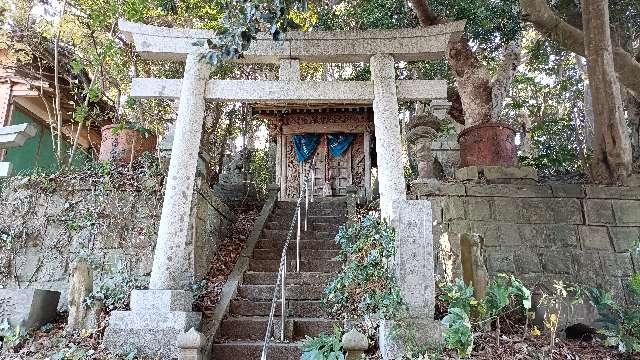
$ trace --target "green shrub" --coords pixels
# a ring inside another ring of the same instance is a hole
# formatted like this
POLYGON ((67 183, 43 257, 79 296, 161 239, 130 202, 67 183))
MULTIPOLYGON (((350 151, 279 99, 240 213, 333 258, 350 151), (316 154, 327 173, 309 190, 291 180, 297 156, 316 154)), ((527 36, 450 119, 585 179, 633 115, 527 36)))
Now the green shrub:
MULTIPOLYGON (((605 337, 605 346, 617 347, 620 352, 625 353, 640 353, 640 308, 636 305, 624 307, 616 302, 611 293, 598 289, 593 288, 589 292, 589 298, 591 302, 596 308, 600 317, 598 321, 604 324, 602 328, 598 329, 598 333, 605 337)), ((631 293, 637 296, 638 287, 638 274, 635 274, 632 278, 629 285, 629 289, 631 293)))
POLYGON ((334 326, 334 330, 332 334, 328 334, 322 333, 315 337, 306 336, 303 346, 301 360, 344 360, 341 341, 342 335, 342 330, 334 326))
POLYGON ((447 348, 455 350, 461 358, 470 355, 473 348, 474 340, 473 336, 474 328, 488 321, 494 321, 499 335, 500 329, 499 323, 501 315, 514 309, 521 309, 526 314, 531 307, 531 293, 516 277, 501 274, 488 284, 487 293, 484 299, 478 300, 474 297, 474 291, 472 287, 465 284, 461 279, 457 279, 453 284, 440 284, 443 293, 439 298, 449 305, 447 313, 442 322, 445 327, 444 337, 447 348))
POLYGON ((124 310, 128 309, 131 291, 135 289, 142 289, 146 287, 146 282, 143 278, 126 273, 122 268, 117 268, 116 270, 100 282, 98 284, 90 295, 84 301, 85 306, 89 307, 93 306, 96 302, 101 302, 107 311, 120 310, 124 310))
POLYGON ((393 318, 403 308, 403 301, 394 274, 390 270, 391 260, 395 253, 395 231, 391 226, 374 215, 370 214, 365 216, 361 221, 348 226, 341 227, 335 239, 342 248, 337 258, 344 263, 341 270, 325 289, 324 301, 329 307, 332 313, 345 317, 358 318, 375 314, 387 319, 393 318))

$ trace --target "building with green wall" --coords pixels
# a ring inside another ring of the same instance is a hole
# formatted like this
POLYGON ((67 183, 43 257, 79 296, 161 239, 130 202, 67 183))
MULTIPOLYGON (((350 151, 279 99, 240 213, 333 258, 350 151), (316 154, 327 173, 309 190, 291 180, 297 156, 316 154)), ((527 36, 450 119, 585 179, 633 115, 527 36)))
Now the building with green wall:
MULTIPOLYGON (((37 134, 33 137, 27 140, 23 146, 14 148, 7 149, 3 161, 7 161, 11 163, 13 168, 13 174, 21 174, 25 175, 33 173, 36 170, 46 172, 56 172, 59 168, 53 143, 52 133, 48 125, 46 125, 30 116, 25 112, 18 108, 13 108, 10 125, 16 125, 26 123, 32 124, 37 130, 37 134)), ((91 161, 91 156, 80 148, 75 151, 72 167, 83 167, 87 162, 91 161)), ((72 145, 69 141, 63 140, 62 147, 62 152, 67 155, 70 152, 72 145)))

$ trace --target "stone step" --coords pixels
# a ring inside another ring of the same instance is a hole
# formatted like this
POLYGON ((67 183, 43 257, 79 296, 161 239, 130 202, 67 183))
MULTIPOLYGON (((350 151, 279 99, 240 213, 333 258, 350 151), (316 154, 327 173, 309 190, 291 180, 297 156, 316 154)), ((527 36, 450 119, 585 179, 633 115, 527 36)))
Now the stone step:
MULTIPOLYGON (((286 303, 288 316, 293 317, 303 317, 322 318, 328 315, 324 309, 324 306, 322 302, 317 300, 288 300, 286 303)), ((268 316, 271 308, 271 301, 260 301, 241 299, 235 299, 231 301, 230 309, 230 313, 237 316, 268 316)), ((276 301, 276 311, 280 311, 280 301, 276 301)))
MULTIPOLYGON (((309 240, 303 239, 300 242, 300 248, 308 250, 339 250, 340 246, 336 243, 334 239, 317 240, 313 239, 309 240)), ((262 239, 257 242, 255 249, 281 249, 284 242, 284 240, 268 239, 262 239)), ((295 248, 296 240, 292 239, 289 244, 290 248, 295 248)))
MULTIPOLYGON (((308 240, 333 240, 337 234, 337 230, 333 232, 317 231, 307 231, 301 230, 301 239, 308 240)), ((287 238, 288 234, 288 230, 276 230, 264 229, 262 232, 262 237, 265 238, 277 240, 283 240, 287 238)), ((295 239, 296 235, 297 229, 292 230, 292 239, 295 239)))
MULTIPOLYGON (((347 221, 347 217, 343 216, 336 216, 332 215, 324 216, 317 216, 314 214, 307 214, 307 225, 316 224, 331 224, 342 225, 347 221)), ((278 214, 274 213, 269 216, 268 221, 271 222, 275 222, 285 224, 291 224, 293 220, 293 213, 289 214, 278 214)), ((302 218, 301 220, 304 225, 304 213, 302 213, 302 218)))
MULTIPOLYGON (((337 233, 340 227, 345 222, 337 219, 335 223, 319 223, 321 222, 307 224, 307 230, 311 231, 328 232, 337 233)), ((276 221, 272 221, 267 223, 265 229, 270 230, 289 230, 290 223, 286 222, 276 221)), ((301 228, 304 232, 304 223, 301 223, 301 228)), ((297 230, 297 223, 294 228, 297 230)))
MULTIPOLYGON (((348 213, 347 209, 339 208, 309 208, 307 215, 309 217, 336 217, 347 218, 348 213)), ((271 216, 284 217, 282 218, 288 219, 289 223, 293 218, 295 208, 289 209, 273 209, 271 216)), ((304 213, 304 208, 305 207, 301 208, 301 212, 304 213)))
MULTIPOLYGON (((219 335, 218 339, 233 340, 263 340, 268 322, 268 317, 228 317, 223 320, 219 329, 219 335)), ((285 325, 285 339, 290 340, 295 340, 304 339, 305 336, 315 336, 321 333, 332 331, 334 324, 339 325, 340 321, 321 318, 287 318, 285 325)), ((273 335, 279 337, 281 324, 280 318, 274 318, 273 325, 273 335)))
MULTIPOLYGON (((346 210, 348 206, 346 201, 342 200, 332 200, 327 201, 309 201, 309 209, 344 209, 346 210)), ((282 201, 276 203, 276 209, 293 209, 297 206, 297 201, 282 201)), ((305 204, 305 198, 301 203, 301 207, 304 208, 305 204)))
MULTIPOLYGON (((263 345, 263 341, 236 341, 232 342, 212 344, 212 360, 218 360, 226 359, 233 360, 260 360, 263 345)), ((285 360, 300 359, 302 353, 301 348, 303 343, 276 343, 272 342, 269 346, 268 355, 268 360, 285 360)))
MULTIPOLYGON (((325 286, 330 281, 331 281, 334 275, 330 273, 318 272, 302 272, 298 273, 294 272, 288 272, 286 278, 287 284, 301 284, 320 285, 325 286)), ((275 272, 259 272, 247 271, 243 276, 243 285, 271 285, 275 284, 277 275, 279 275, 275 272)))
MULTIPOLYGON (((228 316, 221 322, 216 339, 223 340, 263 340, 264 338, 268 322, 268 317, 262 316, 228 316)), ((294 327, 293 319, 287 319, 285 323, 285 339, 293 339, 294 327)), ((272 334, 280 335, 280 329, 282 325, 279 317, 274 317, 272 325, 272 334)))
MULTIPOLYGON (((321 300, 325 286, 319 285, 314 285, 302 284, 300 285, 287 285, 285 290, 286 294, 286 299, 297 300, 321 300)), ((238 295, 239 297, 251 300, 270 300, 273 298, 274 290, 274 285, 241 285, 238 289, 238 295)), ((280 286, 277 290, 280 291, 280 286)))
MULTIPOLYGON (((339 250, 326 250, 308 249, 301 246, 300 249, 300 257, 302 260, 325 259, 333 259, 339 254, 339 250)), ((282 249, 270 248, 272 249, 255 249, 251 258, 258 260, 279 260, 282 254, 282 249)), ((290 246, 287 252, 287 256, 295 260, 296 252, 296 245, 294 241, 290 246)))
MULTIPOLYGON (((334 260, 305 260, 300 262, 300 272, 321 272, 330 273, 337 272, 341 266, 341 262, 334 260)), ((277 272, 279 269, 280 260, 251 260, 249 264, 249 268, 251 271, 264 272, 277 272)), ((296 260, 287 260, 287 271, 292 272, 296 271, 296 260)))

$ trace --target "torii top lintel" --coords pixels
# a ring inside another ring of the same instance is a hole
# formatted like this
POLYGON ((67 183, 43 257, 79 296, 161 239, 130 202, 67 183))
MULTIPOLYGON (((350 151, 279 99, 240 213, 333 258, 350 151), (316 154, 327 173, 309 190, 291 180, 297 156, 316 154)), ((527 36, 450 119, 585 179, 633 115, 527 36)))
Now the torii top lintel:
MULTIPOLYGON (((391 54, 397 61, 409 61, 428 60, 440 58, 444 55, 449 41, 459 39, 464 29, 465 21, 458 21, 436 26, 387 30, 343 31, 288 32, 283 42, 277 44, 267 35, 260 35, 243 54, 244 58, 235 61, 249 63, 277 63, 282 59, 297 59, 304 62, 329 63, 345 63, 368 62, 371 56, 380 53, 391 54)), ((187 55, 195 50, 195 40, 212 38, 216 36, 215 32, 207 30, 159 27, 119 20, 120 33, 129 41, 134 44, 137 52, 147 59, 162 60, 184 61, 187 55)))

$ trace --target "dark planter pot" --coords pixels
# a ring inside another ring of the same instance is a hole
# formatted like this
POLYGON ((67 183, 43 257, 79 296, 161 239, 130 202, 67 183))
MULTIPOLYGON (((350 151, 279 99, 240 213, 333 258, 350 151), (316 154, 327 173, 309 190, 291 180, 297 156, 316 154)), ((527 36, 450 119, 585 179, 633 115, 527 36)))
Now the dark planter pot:
POLYGON ((460 146, 460 167, 475 166, 499 166, 510 167, 517 166, 517 151, 515 143, 515 139, 516 131, 511 127, 503 123, 482 123, 463 130, 458 137, 458 142, 460 146))
POLYGON ((146 152, 154 152, 156 148, 157 137, 153 135, 147 136, 138 130, 125 128, 118 131, 114 134, 113 128, 118 125, 108 125, 101 128, 102 138, 99 157, 99 161, 108 161, 116 163, 128 163, 136 159, 146 152))

